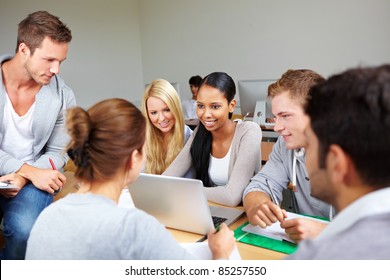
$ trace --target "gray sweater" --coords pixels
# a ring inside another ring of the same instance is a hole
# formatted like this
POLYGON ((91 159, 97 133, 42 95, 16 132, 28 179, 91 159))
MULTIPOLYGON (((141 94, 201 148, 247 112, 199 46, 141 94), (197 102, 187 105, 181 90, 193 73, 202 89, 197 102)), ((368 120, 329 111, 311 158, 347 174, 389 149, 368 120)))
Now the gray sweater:
POLYGON ((290 150, 286 148, 285 141, 279 137, 273 148, 268 161, 259 173, 253 177, 250 183, 246 188, 244 193, 244 197, 250 192, 258 191, 266 193, 268 196, 272 197, 270 191, 265 182, 265 179, 267 179, 275 194, 279 202, 282 201, 282 191, 287 188, 290 181, 293 182, 293 169, 294 153, 296 160, 296 179, 297 185, 295 194, 299 208, 301 214, 305 214, 330 218, 329 215, 331 206, 311 196, 310 185, 305 163, 305 155, 302 149, 300 153, 295 150, 290 150))
MULTIPOLYGON (((32 165, 39 168, 51 168, 49 161, 49 156, 53 160, 56 167, 60 169, 66 165, 68 157, 64 150, 70 139, 65 128, 65 110, 76 105, 75 97, 73 92, 64 82, 60 77, 56 76, 51 79, 49 84, 42 87, 35 98, 35 108, 33 116, 33 127, 34 139, 33 152, 34 162, 32 165)), ((0 175, 12 173, 20 169, 24 162, 17 159, 0 149, 0 175)), ((0 91, 0 124, 3 122, 6 93, 3 85, 1 67, 0 70, 0 80, 1 84, 0 91)), ((0 56, 0 64, 13 57, 9 55, 0 56)), ((4 127, 0 125, 0 144, 2 142, 4 127)))
POLYGON ((333 260, 344 259, 370 259, 377 260, 379 259, 390 260, 390 203, 390 186, 383 189, 369 193, 355 201, 339 213, 335 218, 322 232, 317 238, 304 240, 300 243, 297 251, 293 254, 287 257, 287 259, 321 259, 325 260, 329 259, 333 260))
MULTIPOLYGON (((260 150, 262 135, 259 125, 253 122, 248 122, 238 121, 232 143, 228 174, 229 179, 226 185, 214 187, 205 187, 204 190, 208 200, 221 204, 231 206, 236 206, 240 204, 242 200, 242 193, 252 177, 260 170, 260 161, 261 157, 260 150)), ((190 153, 190 149, 197 131, 197 127, 180 153, 163 174, 163 175, 183 177, 192 166, 192 162, 190 153)))
POLYGON ((110 260, 119 259, 189 259, 194 258, 174 240, 172 236, 156 219, 142 211, 135 208, 125 208, 119 207, 111 200, 103 196, 91 194, 69 194, 64 198, 50 205, 40 214, 31 232, 27 246, 26 259, 61 259, 65 260, 100 259, 110 260))

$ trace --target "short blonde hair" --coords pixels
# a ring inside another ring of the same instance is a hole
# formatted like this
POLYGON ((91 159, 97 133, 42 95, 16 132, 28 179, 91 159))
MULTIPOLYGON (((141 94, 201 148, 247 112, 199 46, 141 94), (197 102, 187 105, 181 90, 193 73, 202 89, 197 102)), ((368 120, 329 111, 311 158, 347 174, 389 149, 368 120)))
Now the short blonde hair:
POLYGON ((175 89, 167 80, 161 79, 155 79, 145 88, 142 104, 142 112, 147 120, 146 135, 146 156, 147 160, 146 164, 145 173, 158 174, 162 174, 176 157, 183 147, 184 145, 184 125, 185 127, 183 110, 179 96, 175 89), (148 97, 155 97, 160 99, 165 102, 175 118, 175 125, 173 128, 173 135, 165 151, 163 147, 163 133, 151 123, 148 113, 147 103, 148 97))

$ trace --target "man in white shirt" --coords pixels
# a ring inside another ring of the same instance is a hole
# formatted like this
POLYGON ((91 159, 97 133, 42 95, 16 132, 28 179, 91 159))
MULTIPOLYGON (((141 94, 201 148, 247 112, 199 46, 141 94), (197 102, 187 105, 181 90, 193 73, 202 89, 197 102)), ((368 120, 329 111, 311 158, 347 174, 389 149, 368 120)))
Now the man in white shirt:
POLYGON ((314 239, 306 239, 300 243, 297 251, 287 258, 295 259, 390 259, 390 173, 388 169, 390 162, 390 65, 352 69, 331 77, 325 82, 313 87, 310 92, 307 105, 305 110, 310 120, 305 132, 307 138, 306 153, 306 164, 311 184, 311 194, 315 197, 333 205, 338 213, 333 221, 314 239))
POLYGON ((70 29, 56 17, 44 11, 39 11, 29 15, 19 23, 16 52, 14 56, 8 55, 0 56, 1 87, 0 92, 0 176, 0 181, 7 181, 14 185, 15 189, 0 190, 0 205, 3 216, 4 229, 3 234, 6 240, 6 247, 0 251, 0 259, 24 259, 27 240, 32 227, 40 212, 53 201, 53 196, 65 185, 66 177, 56 169, 63 169, 69 157, 64 153, 64 149, 70 139, 66 133, 64 113, 66 109, 76 105, 74 93, 57 74, 59 73, 60 65, 67 57, 68 45, 72 38, 70 29))
POLYGON ((201 83, 202 79, 200 76, 196 75, 197 76, 193 76, 189 79, 189 83, 192 95, 192 99, 183 100, 182 103, 183 110, 184 114, 184 119, 187 120, 193 119, 197 119, 196 106, 196 100, 199 87, 201 83))

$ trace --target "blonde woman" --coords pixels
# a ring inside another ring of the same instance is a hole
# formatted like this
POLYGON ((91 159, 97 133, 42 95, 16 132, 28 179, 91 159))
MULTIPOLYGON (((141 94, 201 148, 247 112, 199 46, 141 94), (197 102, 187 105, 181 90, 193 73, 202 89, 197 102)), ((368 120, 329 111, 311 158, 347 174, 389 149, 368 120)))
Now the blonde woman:
POLYGON ((144 173, 158 174, 162 174, 179 153, 190 136, 192 131, 189 127, 184 124, 184 118, 181 101, 178 94, 173 86, 167 81, 163 79, 156 79, 149 84, 144 93, 142 105, 142 111, 147 120, 146 133, 146 145, 147 159, 144 173))

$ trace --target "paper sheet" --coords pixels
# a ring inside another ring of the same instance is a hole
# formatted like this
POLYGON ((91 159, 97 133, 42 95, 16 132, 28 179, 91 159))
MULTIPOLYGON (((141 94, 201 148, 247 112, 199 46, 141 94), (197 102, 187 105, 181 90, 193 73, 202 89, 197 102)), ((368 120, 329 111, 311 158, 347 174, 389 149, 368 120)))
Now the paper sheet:
POLYGON ((277 222, 273 224, 272 225, 265 228, 264 229, 258 226, 254 226, 250 224, 249 224, 243 228, 242 229, 243 231, 254 234, 264 236, 281 241, 285 240, 294 243, 296 243, 291 239, 289 237, 281 227, 279 222, 277 222))
MULTIPOLYGON (((262 228, 258 226, 254 226, 249 224, 241 229, 243 230, 243 231, 255 234, 264 236, 278 240, 282 241, 286 241, 290 242, 295 243, 285 232, 285 230, 280 227, 280 223, 278 220, 277 222, 272 224, 272 225, 265 228, 262 228)), ((290 212, 287 212, 287 219, 302 218, 304 218, 314 220, 319 222, 328 223, 327 221, 322 220, 290 212)))
POLYGON ((5 182, 0 182, 0 189, 17 189, 19 188, 9 183, 5 182))

